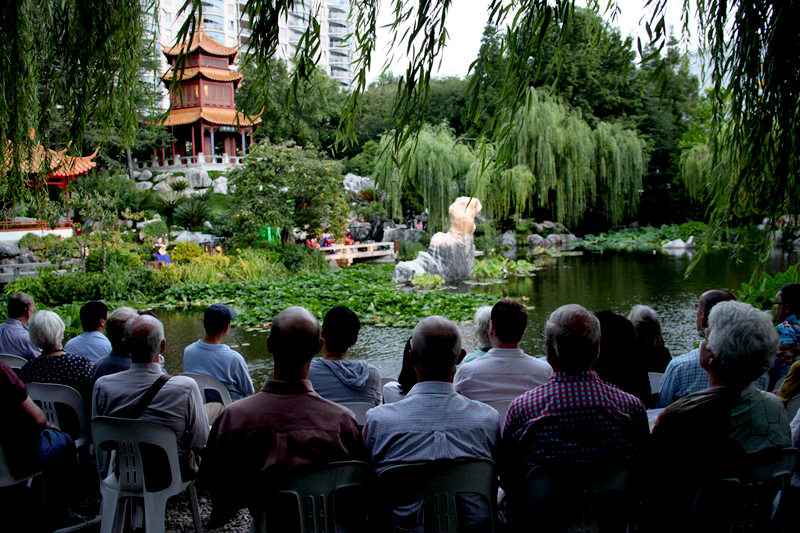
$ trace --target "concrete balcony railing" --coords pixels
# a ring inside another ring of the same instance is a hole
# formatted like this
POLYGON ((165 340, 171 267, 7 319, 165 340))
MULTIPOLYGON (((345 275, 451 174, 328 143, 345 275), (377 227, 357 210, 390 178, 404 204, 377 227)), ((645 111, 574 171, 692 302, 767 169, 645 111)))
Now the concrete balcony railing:
POLYGON ((137 170, 169 170, 174 171, 182 168, 186 168, 202 166, 207 170, 224 170, 234 166, 242 165, 244 160, 244 156, 230 156, 226 154, 212 156, 200 153, 194 156, 178 156, 161 159, 155 158, 149 161, 142 161, 134 160, 134 165, 137 170))

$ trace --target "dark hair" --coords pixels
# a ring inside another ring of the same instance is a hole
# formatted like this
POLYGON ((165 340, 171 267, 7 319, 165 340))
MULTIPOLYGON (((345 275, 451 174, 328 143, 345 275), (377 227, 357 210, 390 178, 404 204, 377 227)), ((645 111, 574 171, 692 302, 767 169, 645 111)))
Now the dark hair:
POLYGON ((493 307, 491 313, 491 321, 497 337, 501 342, 511 344, 518 343, 523 337, 527 324, 528 317, 526 308, 522 303, 515 299, 507 298, 496 303, 493 307))
POLYGON ((408 393, 413 386, 418 382, 418 377, 411 363, 410 355, 411 347, 411 338, 409 338, 404 347, 402 361, 402 366, 401 371, 398 377, 398 381, 399 387, 404 394, 408 393))
POLYGON ((600 323, 601 331, 600 353, 594 365, 594 369, 601 379, 621 387, 621 377, 630 373, 630 368, 633 363, 635 340, 635 329, 632 323, 626 318, 609 310, 594 312, 600 323))
POLYGON ((326 350, 335 353, 345 353, 356 342, 360 327, 360 322, 357 315, 353 311, 346 307, 342 306, 337 306, 330 309, 326 314, 323 321, 322 330, 322 336, 325 341, 326 346, 326 350))
POLYGON ((15 319, 26 314, 28 310, 34 306, 34 301, 31 296, 23 292, 17 292, 9 296, 7 308, 8 312, 8 317, 15 319))
POLYGON ((90 301, 82 306, 80 310, 80 318, 82 329, 86 332, 97 330, 101 324, 101 320, 106 320, 108 316, 108 309, 105 303, 98 301, 90 301))
POLYGON ((711 309, 717 304, 724 301, 733 301, 737 300, 735 296, 729 292, 724 290, 709 290, 702 295, 699 302, 699 306, 700 316, 704 316, 707 317, 710 313, 711 309))
POLYGON ((225 312, 225 307, 221 313, 219 309, 221 307, 215 304, 206 309, 204 313, 203 323, 206 334, 211 335, 217 335, 230 325, 231 321, 230 314, 225 312))
POLYGON ((789 314, 796 314, 800 309, 800 284, 796 283, 783 285, 780 290, 781 298, 783 305, 789 312, 789 314))

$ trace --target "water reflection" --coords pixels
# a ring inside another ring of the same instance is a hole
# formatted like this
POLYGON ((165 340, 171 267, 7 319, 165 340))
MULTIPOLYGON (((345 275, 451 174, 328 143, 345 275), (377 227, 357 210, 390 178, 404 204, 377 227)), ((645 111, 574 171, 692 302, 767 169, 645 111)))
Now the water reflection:
MULTIPOLYGON (((458 288, 505 297, 528 298, 527 304, 535 307, 529 311, 529 328, 522 343, 526 353, 539 356, 544 354, 543 342, 537 333, 551 311, 566 303, 578 303, 592 310, 609 309, 626 316, 635 304, 644 304, 652 307, 660 314, 666 344, 673 356, 688 352, 699 341, 695 329, 695 312, 697 299, 703 291, 713 288, 735 290, 748 279, 753 267, 753 261, 737 263, 721 252, 708 255, 697 265, 689 278, 684 280, 684 272, 690 260, 688 255, 673 256, 648 252, 634 253, 608 253, 559 258, 549 269, 537 273, 536 277, 512 280, 508 283, 458 288)), ((357 343, 351 351, 351 357, 370 361, 380 369, 382 375, 396 377, 399 373, 403 347, 411 332, 410 328, 376 328, 367 326, 362 329, 357 343)), ((180 373, 183 348, 203 336, 202 311, 164 311, 159 313, 165 325, 167 340, 166 366, 170 373, 180 373)), ((244 355, 257 387, 272 373, 273 360, 266 347, 267 330, 234 327, 225 342, 244 355)), ((471 323, 463 323, 462 329, 467 352, 476 347, 471 323)), ((773 272, 785 269, 795 259, 777 256, 766 270, 773 272)))

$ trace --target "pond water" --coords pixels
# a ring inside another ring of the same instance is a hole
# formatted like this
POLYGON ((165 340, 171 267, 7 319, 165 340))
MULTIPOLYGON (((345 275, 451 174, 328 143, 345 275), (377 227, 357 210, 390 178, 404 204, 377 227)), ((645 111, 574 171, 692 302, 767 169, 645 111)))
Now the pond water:
MULTIPOLYGON (((569 303, 577 303, 591 310, 609 309, 626 316, 633 305, 644 304, 653 307, 660 315, 666 344, 673 356, 687 352, 699 342, 695 327, 697 298, 705 291, 714 288, 736 290, 748 280, 753 268, 753 261, 735 262, 723 251, 704 256, 687 280, 683 275, 690 261, 689 255, 675 256, 649 252, 605 252, 560 258, 550 267, 529 278, 513 279, 506 283, 486 285, 460 285, 459 291, 486 292, 501 297, 528 298, 526 304, 534 307, 529 310, 529 325, 522 343, 524 351, 535 356, 544 356, 543 341, 539 335, 548 315, 559 306, 569 303)), ((403 346, 410 335, 411 328, 378 328, 366 326, 362 328, 357 344, 350 351, 350 358, 367 360, 379 368, 382 376, 396 377, 400 369, 403 346)), ((167 338, 166 367, 171 374, 180 373, 183 348, 203 336, 202 311, 164 311, 159 314, 164 323, 167 338)), ((257 388, 271 375, 273 360, 266 347, 267 331, 234 327, 225 341, 245 357, 257 388)), ((767 268, 770 273, 783 270, 797 260, 783 256, 774 256, 767 268)), ((465 348, 469 351, 476 347, 471 323, 461 323, 465 348)))

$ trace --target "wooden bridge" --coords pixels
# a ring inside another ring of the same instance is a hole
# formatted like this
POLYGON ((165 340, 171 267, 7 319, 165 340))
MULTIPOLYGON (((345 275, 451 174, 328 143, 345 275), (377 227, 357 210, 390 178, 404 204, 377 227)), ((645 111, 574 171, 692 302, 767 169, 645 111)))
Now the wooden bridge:
POLYGON ((366 259, 382 257, 389 257, 396 260, 395 242, 375 242, 372 243, 334 244, 329 246, 317 249, 325 254, 325 259, 336 262, 340 265, 351 265, 355 259, 366 259))

